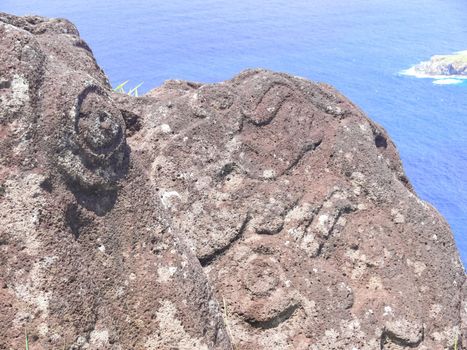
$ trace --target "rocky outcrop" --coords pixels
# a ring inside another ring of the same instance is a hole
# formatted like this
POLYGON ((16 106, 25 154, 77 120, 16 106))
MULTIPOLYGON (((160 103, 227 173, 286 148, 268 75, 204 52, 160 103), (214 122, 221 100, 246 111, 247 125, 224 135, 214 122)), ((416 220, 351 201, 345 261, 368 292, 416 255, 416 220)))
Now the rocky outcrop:
POLYGON ((171 81, 140 99, 118 96, 122 106, 140 116, 141 130, 128 140, 134 153, 147 160, 147 171, 165 208, 172 218, 172 226, 184 235, 200 261, 215 288, 218 300, 225 300, 233 342, 240 349, 444 349, 449 347, 460 334, 460 288, 465 278, 448 226, 435 210, 416 196, 404 174, 394 145, 382 128, 369 120, 358 109, 331 87, 291 76, 260 70, 249 70, 224 83, 207 85, 171 81))
POLYGON ((111 96, 111 89, 105 76, 96 64, 89 47, 79 38, 76 28, 66 20, 49 20, 38 17, 19 18, 2 14, 0 18, 0 188, 0 349, 24 349, 25 331, 29 334, 30 349, 168 349, 173 347, 200 349, 228 349, 230 343, 218 305, 199 262, 169 225, 160 202, 150 191, 150 180, 143 170, 146 166, 140 158, 133 156, 126 139, 127 128, 121 111, 111 96))
POLYGON ((381 349, 452 349, 456 341, 465 345, 466 294, 465 277, 448 225, 435 209, 417 197, 404 174, 397 151, 386 132, 330 86, 263 70, 248 70, 225 82, 213 85, 172 80, 138 98, 112 92, 106 78, 93 59, 92 53, 69 22, 35 17, 22 17, 0 15, 0 134, 1 227, 0 232, 0 348, 20 349, 27 330, 32 349, 47 349, 62 346, 72 349, 381 349))
POLYGON ((406 72, 411 75, 435 77, 443 77, 447 76, 462 77, 467 77, 467 51, 463 51, 450 55, 434 55, 430 60, 419 63, 406 72))

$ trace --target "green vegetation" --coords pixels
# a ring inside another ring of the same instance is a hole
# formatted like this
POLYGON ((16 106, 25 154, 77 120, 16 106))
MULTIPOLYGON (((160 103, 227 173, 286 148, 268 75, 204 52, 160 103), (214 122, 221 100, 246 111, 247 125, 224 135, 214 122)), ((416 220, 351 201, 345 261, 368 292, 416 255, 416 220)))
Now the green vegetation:
POLYGON ((137 85, 133 88, 131 89, 127 92, 126 93, 125 88, 126 84, 130 81, 126 80, 128 81, 123 82, 113 89, 113 91, 121 93, 128 94, 129 96, 133 96, 137 97, 139 96, 138 92, 138 88, 141 87, 144 82, 142 82, 137 85))

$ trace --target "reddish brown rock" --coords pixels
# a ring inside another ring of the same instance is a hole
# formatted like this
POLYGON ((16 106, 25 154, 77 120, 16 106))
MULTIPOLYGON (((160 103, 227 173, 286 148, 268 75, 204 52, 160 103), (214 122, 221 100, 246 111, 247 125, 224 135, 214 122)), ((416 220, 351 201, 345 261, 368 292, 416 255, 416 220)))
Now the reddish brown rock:
POLYGON ((81 40, 75 27, 65 20, 49 20, 38 17, 19 18, 2 14, 0 18, 0 187, 0 263, 0 349, 24 349, 25 333, 29 335, 30 349, 165 349, 182 348, 205 349, 230 349, 230 344, 219 309, 200 264, 165 218, 158 198, 151 195, 149 179, 142 169, 146 166, 139 158, 133 156, 126 140, 126 127, 121 111, 112 99, 110 86, 88 48, 81 40))
POLYGON ((215 286, 218 300, 224 300, 233 342, 237 349, 449 349, 461 334, 461 289, 465 276, 449 228, 437 211, 417 197, 404 174, 396 148, 382 128, 369 120, 359 109, 328 85, 314 83, 301 78, 260 70, 248 70, 227 82, 205 85, 172 80, 139 99, 120 96, 122 106, 140 117, 141 129, 128 142, 134 153, 149 164, 146 169, 166 210, 172 215, 172 227, 183 234, 202 264, 209 279, 215 286))
POLYGON ((449 227, 437 211, 417 197, 404 174, 396 148, 382 128, 369 120, 360 110, 330 86, 263 70, 249 70, 220 85, 170 81, 140 98, 112 93, 106 78, 70 22, 33 17, 20 18, 0 14, 0 114, 1 118, 0 179, 1 188, 0 271, 0 348, 17 349, 23 345, 26 327, 35 350, 66 344, 70 349, 232 349, 247 349, 374 350, 415 349, 424 350, 453 349, 456 339, 465 346, 466 308, 465 276, 449 227))

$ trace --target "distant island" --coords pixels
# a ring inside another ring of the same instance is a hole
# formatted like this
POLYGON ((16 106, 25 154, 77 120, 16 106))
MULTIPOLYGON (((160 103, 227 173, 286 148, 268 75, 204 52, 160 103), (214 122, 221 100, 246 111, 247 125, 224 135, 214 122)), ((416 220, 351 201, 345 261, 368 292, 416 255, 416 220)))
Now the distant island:
POLYGON ((422 78, 432 78, 439 79, 448 78, 467 79, 467 50, 448 55, 438 55, 432 56, 430 60, 422 62, 402 72, 403 74, 410 75, 422 78))

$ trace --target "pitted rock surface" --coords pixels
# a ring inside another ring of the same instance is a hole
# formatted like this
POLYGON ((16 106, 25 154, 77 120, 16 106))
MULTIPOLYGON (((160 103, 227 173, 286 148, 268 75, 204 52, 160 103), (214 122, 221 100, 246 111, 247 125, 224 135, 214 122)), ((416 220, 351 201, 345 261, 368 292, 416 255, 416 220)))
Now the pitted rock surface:
POLYGON ((126 125, 121 111, 112 98, 112 92, 106 78, 96 64, 91 52, 79 37, 76 29, 69 21, 30 17, 20 18, 0 13, 0 187, 0 349, 24 349, 25 333, 29 336, 29 349, 189 349, 229 349, 230 342, 218 304, 199 262, 174 229, 169 226, 159 199, 151 195, 151 186, 140 159, 132 156, 126 138, 126 125))
POLYGON ((218 84, 202 84, 179 81, 169 81, 140 98, 118 97, 124 108, 139 116, 142 128, 128 140, 130 147, 150 165, 146 169, 165 208, 172 218, 172 226, 182 233, 202 264, 209 279, 215 286, 218 300, 224 300, 233 343, 239 349, 449 349, 461 335, 461 289, 465 276, 448 225, 435 209, 417 197, 405 175, 396 149, 383 128, 371 121, 355 106, 330 86, 283 74, 262 70, 248 70, 228 81, 218 84))
POLYGON ((465 275, 448 225, 435 209, 417 197, 403 171, 397 150, 383 128, 368 119, 358 108, 330 86, 267 70, 248 70, 225 82, 214 85, 172 80, 138 98, 112 92, 107 79, 73 25, 65 20, 0 15, 0 207, 1 211, 0 246, 0 348, 15 349, 22 347, 26 328, 34 350, 64 346, 70 349, 341 349, 345 350, 403 349, 433 350, 467 346, 465 335, 467 308, 465 275))

